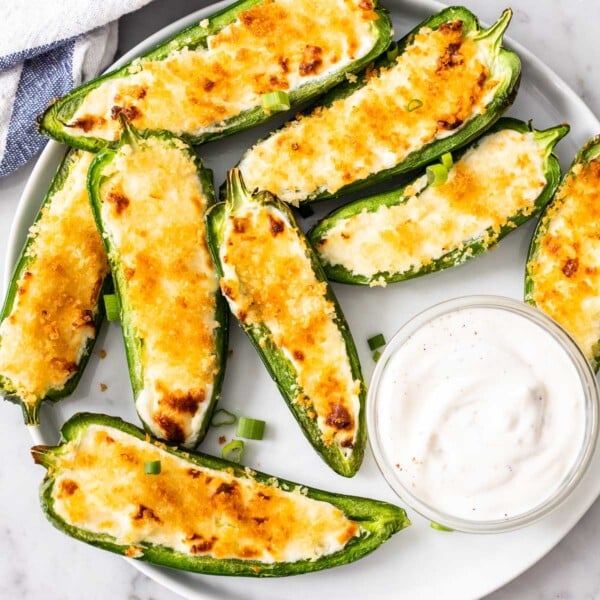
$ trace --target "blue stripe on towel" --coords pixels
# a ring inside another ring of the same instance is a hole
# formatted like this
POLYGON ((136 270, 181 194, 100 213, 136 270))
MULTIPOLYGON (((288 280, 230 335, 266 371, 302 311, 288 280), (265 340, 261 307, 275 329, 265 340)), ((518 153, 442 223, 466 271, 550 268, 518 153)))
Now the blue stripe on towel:
POLYGON ((25 163, 41 150, 46 141, 35 129, 36 117, 44 111, 52 99, 66 93, 73 85, 72 65, 75 39, 71 39, 48 52, 35 56, 24 63, 13 107, 4 153, 0 167, 0 177, 7 175, 25 163))
POLYGON ((5 55, 0 57, 0 70, 6 70, 14 66, 41 54, 45 54, 62 46, 74 40, 77 36, 72 37, 74 38, 63 39, 47 44, 42 45, 32 48, 25 49, 21 51, 5 55))

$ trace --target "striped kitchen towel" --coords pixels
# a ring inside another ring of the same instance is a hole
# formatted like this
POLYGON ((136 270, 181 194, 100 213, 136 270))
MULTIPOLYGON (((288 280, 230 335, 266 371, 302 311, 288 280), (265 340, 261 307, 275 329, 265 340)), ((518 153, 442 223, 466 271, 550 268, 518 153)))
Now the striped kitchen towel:
POLYGON ((116 52, 117 42, 117 19, 124 14, 142 7, 151 0, 61 0, 29 0, 20 2, 5 2, 0 15, 0 177, 9 174, 27 162, 41 150, 46 141, 35 129, 35 120, 53 98, 64 94, 74 86, 91 78, 107 67, 116 52))

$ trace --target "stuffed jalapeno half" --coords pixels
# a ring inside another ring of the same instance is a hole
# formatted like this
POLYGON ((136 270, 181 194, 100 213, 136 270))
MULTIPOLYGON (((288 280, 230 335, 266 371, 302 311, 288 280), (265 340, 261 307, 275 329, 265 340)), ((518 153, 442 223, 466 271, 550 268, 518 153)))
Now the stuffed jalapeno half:
POLYGON ((196 144, 237 132, 265 121, 276 111, 295 106, 324 92, 381 54, 390 43, 391 25, 386 11, 378 7, 376 0, 334 0, 327 2, 312 0, 242 0, 231 5, 181 32, 168 41, 119 69, 83 85, 52 104, 40 119, 41 133, 73 146, 95 151, 120 137, 121 125, 118 116, 123 113, 136 128, 167 130, 196 144))
POLYGON ((232 312, 248 335, 308 440, 331 468, 341 475, 353 476, 361 464, 366 438, 364 415, 365 387, 355 346, 339 305, 312 248, 287 207, 268 192, 250 192, 245 188, 239 171, 235 169, 228 173, 227 201, 214 206, 207 214, 208 243, 220 276, 221 289, 232 312))
POLYGON ((226 357, 227 327, 226 305, 219 292, 218 279, 205 240, 204 213, 214 200, 211 173, 205 169, 191 147, 169 133, 147 132, 141 135, 127 125, 117 148, 100 150, 90 168, 88 184, 93 210, 107 250, 119 303, 126 351, 136 408, 145 427, 155 436, 188 447, 194 447, 206 432, 213 407, 219 396, 226 357))
POLYGON ((486 251, 507 234, 539 212, 550 199, 560 179, 560 166, 553 152, 554 145, 570 130, 565 124, 541 132, 515 119, 501 119, 488 133, 452 159, 450 154, 444 156, 445 162, 431 167, 430 175, 423 175, 401 188, 352 202, 335 211, 316 224, 308 236, 318 253, 328 278, 338 282, 375 286, 400 281, 458 265, 486 251))
POLYGON ((61 442, 55 447, 37 446, 32 449, 34 460, 49 469, 41 488, 41 503, 47 517, 61 531, 84 542, 130 557, 174 568, 217 575, 282 576, 321 570, 357 560, 375 549, 392 535, 410 524, 403 509, 381 501, 325 492, 253 471, 240 465, 197 453, 185 452, 152 439, 139 429, 114 417, 84 413, 76 415, 63 425, 61 442))
POLYGON ((328 94, 320 106, 290 122, 250 149, 241 159, 239 167, 248 187, 269 190, 282 200, 293 204, 340 195, 424 166, 446 152, 468 143, 496 121, 513 100, 520 76, 520 62, 517 56, 501 47, 503 33, 510 20, 511 10, 505 11, 497 23, 487 30, 481 30, 476 17, 465 8, 451 7, 429 18, 398 42, 398 56, 392 59, 386 55, 355 82, 342 83, 328 94))
POLYGON ((11 280, 0 316, 0 392, 6 399, 21 403, 26 424, 37 424, 40 404, 44 401, 57 401, 73 392, 88 360, 104 313, 101 296, 109 270, 105 251, 90 208, 86 184, 87 171, 93 157, 91 153, 76 151, 67 153, 54 177, 35 222, 32 226, 11 280))
POLYGON ((600 365, 600 240, 598 230, 600 219, 600 136, 596 136, 587 142, 576 156, 573 163, 561 182, 552 200, 542 215, 532 239, 526 268, 525 287, 525 300, 547 314, 561 325, 577 342, 596 372, 600 365))

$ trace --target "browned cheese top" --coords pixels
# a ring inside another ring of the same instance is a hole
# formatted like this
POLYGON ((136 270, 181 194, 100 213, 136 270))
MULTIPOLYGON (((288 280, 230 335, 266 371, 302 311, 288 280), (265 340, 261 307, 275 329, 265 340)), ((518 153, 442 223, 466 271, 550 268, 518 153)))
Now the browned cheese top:
POLYGON ((58 456, 52 493, 54 511, 69 524, 89 531, 113 536, 119 544, 130 545, 128 556, 140 556, 144 551, 136 545, 142 542, 160 544, 189 555, 261 561, 266 563, 316 558, 338 551, 360 532, 359 525, 347 518, 341 510, 329 503, 308 498, 303 487, 284 492, 274 478, 272 485, 256 482, 248 469, 248 477, 235 477, 231 473, 199 466, 175 456, 156 446, 112 428, 96 425, 87 428, 79 440, 70 443, 66 451, 58 456), (144 472, 144 462, 159 460, 161 465, 160 475, 149 475, 144 472))
POLYGON ((265 0, 248 9, 241 11, 233 22, 207 38, 207 46, 175 51, 164 60, 139 59, 129 75, 106 81, 88 93, 72 117, 70 125, 74 134, 117 139, 120 128, 118 117, 121 112, 138 128, 167 129, 176 133, 198 134, 219 129, 223 121, 240 113, 261 106, 261 94, 274 91, 290 91, 305 83, 321 79, 333 70, 338 70, 369 53, 377 37, 372 23, 378 16, 369 0, 333 0, 326 2, 311 0, 265 0))
POLYGON ((528 265, 528 273, 534 280, 533 298, 538 307, 564 327, 580 345, 589 360, 594 364, 600 338, 600 231, 598 225, 600 221, 600 157, 587 163, 577 165, 567 175, 560 187, 553 202, 543 216, 542 225, 546 230, 540 240, 539 249, 528 265))
POLYGON ((338 444, 346 454, 351 452, 358 426, 360 381, 354 380, 342 333, 335 321, 335 306, 327 296, 327 284, 316 277, 308 255, 309 249, 305 239, 282 212, 271 206, 238 209, 227 221, 221 253, 224 275, 221 281, 221 288, 237 318, 247 326, 264 325, 270 332, 269 337, 293 366, 297 376, 297 387, 293 400, 303 406, 310 418, 316 419, 325 445, 338 444))
POLYGON ((93 154, 80 152, 73 160, 69 173, 62 187, 42 209, 41 216, 30 230, 31 242, 27 250, 27 266, 17 282, 17 291, 12 310, 0 326, 0 376, 8 379, 21 399, 29 405, 34 405, 52 390, 61 390, 76 372, 87 344, 96 334, 93 320, 102 283, 109 270, 105 252, 93 218, 86 188, 86 176, 93 154))
POLYGON ((475 116, 484 112, 500 82, 490 76, 488 46, 475 40, 472 33, 464 35, 462 20, 441 25, 437 30, 422 27, 392 67, 367 72, 368 82, 353 93, 294 121, 265 140, 256 144, 242 159, 240 168, 249 189, 267 189, 284 201, 296 203, 312 195, 326 191, 333 194, 345 186, 401 163, 411 153, 436 140, 449 136, 475 116))
MULTIPOLYGON (((318 242, 319 255, 326 263, 342 265, 352 273, 372 278, 378 273, 402 273, 420 269, 450 252, 477 241, 490 245, 496 241, 505 227, 515 225, 509 220, 518 215, 530 215, 536 208, 536 201, 547 183, 544 169, 546 149, 536 142, 534 134, 505 129, 487 135, 455 162, 448 174, 447 181, 437 186, 427 185, 427 177, 423 176, 398 194, 397 203, 387 206, 382 204, 374 211, 363 210, 346 219, 339 219, 318 242)), ((373 285, 386 283, 383 279, 376 278, 373 285)))
POLYGON ((216 333, 219 325, 215 317, 218 282, 205 240, 204 214, 207 202, 194 162, 185 145, 178 140, 165 141, 153 136, 132 146, 122 146, 109 165, 104 168, 101 189, 103 227, 111 243, 111 253, 118 279, 126 323, 133 337, 140 340, 139 355, 141 389, 136 390, 136 406, 140 415, 156 435, 176 443, 191 443, 209 404, 218 370, 216 355, 216 333))

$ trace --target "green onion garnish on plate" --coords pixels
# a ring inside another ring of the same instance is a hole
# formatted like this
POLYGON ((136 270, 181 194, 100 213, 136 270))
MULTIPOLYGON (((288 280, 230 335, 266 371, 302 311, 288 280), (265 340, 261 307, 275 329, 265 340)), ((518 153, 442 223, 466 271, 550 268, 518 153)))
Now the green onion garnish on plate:
POLYGON ((239 420, 236 433, 237 436, 249 439, 259 440, 263 439, 265 426, 265 421, 242 416, 239 420))
POLYGON ((263 93, 261 97, 261 102, 263 109, 272 112, 290 110, 290 100, 287 92, 281 91, 263 93))
POLYGON ((160 474, 161 470, 161 462, 159 459, 154 461, 148 461, 144 463, 144 473, 150 475, 155 475, 160 474))
POLYGON ((367 342, 371 351, 374 351, 386 345, 386 343, 384 335, 380 333, 368 339, 367 342))
POLYGON ((451 153, 449 152, 445 152, 441 157, 441 162, 442 164, 446 169, 448 171, 452 168, 453 164, 453 158, 451 153))
POLYGON ((214 412, 211 421, 211 426, 215 427, 219 427, 229 425, 233 425, 237 420, 237 416, 233 413, 225 409, 221 408, 214 412))
POLYGON ((412 112, 422 107, 424 102, 417 98, 410 100, 406 106, 407 113, 408 112, 412 112))
POLYGON ((235 439, 225 445, 222 449, 221 455, 223 459, 238 463, 240 462, 243 454, 244 448, 244 441, 235 439))
POLYGON ((116 321, 120 320, 120 313, 119 300, 115 294, 106 294, 103 298, 104 302, 105 310, 108 321, 116 321))
POLYGON ((433 529, 440 531, 449 532, 453 532, 454 530, 450 528, 444 526, 438 523, 431 521, 429 526, 433 529))
POLYGON ((448 171, 443 164, 434 164, 427 167, 426 171, 428 183, 433 187, 439 186, 445 183, 448 177, 448 171))

